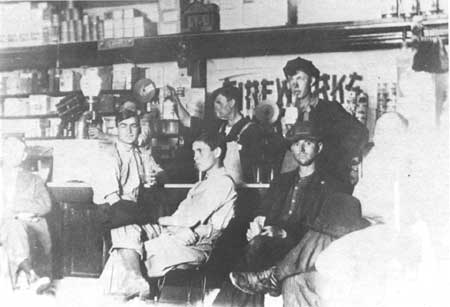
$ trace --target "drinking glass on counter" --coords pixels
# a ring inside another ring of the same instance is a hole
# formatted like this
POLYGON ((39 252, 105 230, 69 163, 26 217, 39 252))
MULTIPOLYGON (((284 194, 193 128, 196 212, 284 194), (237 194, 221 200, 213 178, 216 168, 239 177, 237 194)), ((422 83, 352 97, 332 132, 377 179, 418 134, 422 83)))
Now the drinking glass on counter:
POLYGON ((152 155, 151 156, 151 151, 152 150, 148 149, 147 150, 143 150, 142 160, 144 169, 144 187, 151 187, 155 185, 157 183, 156 178, 157 174, 163 170, 155 161, 152 155))

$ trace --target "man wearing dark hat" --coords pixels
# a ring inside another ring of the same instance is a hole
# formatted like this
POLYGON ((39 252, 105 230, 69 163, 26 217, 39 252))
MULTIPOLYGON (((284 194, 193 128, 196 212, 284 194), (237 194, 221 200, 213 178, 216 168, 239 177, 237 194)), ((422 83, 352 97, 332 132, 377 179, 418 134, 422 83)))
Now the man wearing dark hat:
MULTIPOLYGON (((337 179, 348 185, 348 191, 352 190, 349 178, 352 158, 358 156, 360 151, 367 142, 368 138, 368 131, 366 127, 344 110, 344 109, 337 101, 325 101, 317 97, 311 90, 312 86, 318 83, 320 75, 320 71, 316 68, 312 62, 300 57, 287 62, 283 70, 292 91, 293 99, 298 110, 298 114, 297 121, 306 121, 310 120, 316 122, 323 136, 323 149, 318 161, 318 166, 337 179)), ((291 154, 287 152, 283 163, 282 170, 288 171, 296 167, 295 162, 291 154)))
POLYGON ((301 226, 307 228, 307 232, 296 246, 280 261, 274 266, 266 270, 258 272, 248 272, 232 273, 231 278, 234 285, 242 291, 249 294, 262 293, 269 293, 273 295, 283 294, 283 305, 293 307, 320 306, 320 299, 317 294, 317 290, 320 286, 314 266, 318 256, 331 242, 351 232, 368 227, 370 223, 362 217, 360 201, 349 195, 341 193, 330 194, 325 201, 316 219, 305 223, 301 226))
MULTIPOLYGON (((293 156, 298 166, 295 170, 282 174, 272 182, 254 219, 250 224, 247 234, 248 243, 238 265, 234 268, 234 272, 254 272, 269 268, 282 259, 303 237, 308 230, 306 226, 314 221, 317 216, 324 201, 331 193, 342 192, 344 188, 341 183, 316 168, 316 160, 320 156, 323 146, 318 129, 312 122, 297 122, 286 135, 293 156)), ((257 306, 261 304, 263 296, 259 295, 253 295, 240 291, 232 272, 231 281, 239 289, 233 288, 228 282, 224 285, 215 302, 216 306, 227 306, 232 302, 233 306, 257 306)))

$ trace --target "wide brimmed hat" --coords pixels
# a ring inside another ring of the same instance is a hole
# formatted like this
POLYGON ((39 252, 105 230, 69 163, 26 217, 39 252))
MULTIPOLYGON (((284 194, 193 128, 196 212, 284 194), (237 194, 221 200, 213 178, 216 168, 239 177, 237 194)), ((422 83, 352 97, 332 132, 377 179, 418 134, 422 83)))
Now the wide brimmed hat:
POLYGON ((321 134, 316 124, 315 124, 311 121, 300 121, 302 122, 298 122, 293 126, 290 129, 286 134, 286 141, 287 141, 289 145, 291 145, 299 140, 304 139, 321 140, 321 134))
POLYGON ((362 217, 361 205, 358 199, 347 194, 341 193, 336 193, 330 195, 324 202, 318 217, 314 221, 313 223, 307 226, 313 230, 330 235, 337 238, 341 237, 351 232, 365 228, 369 226, 371 223, 362 217))

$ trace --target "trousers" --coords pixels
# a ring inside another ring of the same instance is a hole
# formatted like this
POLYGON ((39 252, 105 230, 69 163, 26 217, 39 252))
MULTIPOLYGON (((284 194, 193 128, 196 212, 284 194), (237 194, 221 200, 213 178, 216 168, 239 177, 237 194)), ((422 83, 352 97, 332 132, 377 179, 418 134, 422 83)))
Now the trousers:
POLYGON ((0 241, 5 250, 8 260, 11 274, 16 274, 21 263, 27 259, 32 260, 31 249, 31 239, 35 238, 42 248, 45 255, 50 257, 52 244, 47 222, 44 218, 38 218, 31 220, 24 220, 13 218, 7 218, 0 228, 0 241))

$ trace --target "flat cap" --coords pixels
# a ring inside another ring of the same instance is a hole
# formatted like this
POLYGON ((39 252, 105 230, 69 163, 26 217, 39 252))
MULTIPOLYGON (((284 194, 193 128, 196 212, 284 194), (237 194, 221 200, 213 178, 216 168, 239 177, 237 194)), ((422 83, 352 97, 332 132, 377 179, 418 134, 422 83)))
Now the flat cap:
POLYGON ((288 61, 284 67, 283 70, 286 77, 295 75, 299 70, 300 70, 317 79, 320 77, 320 72, 314 65, 311 61, 298 57, 296 58, 288 61))

